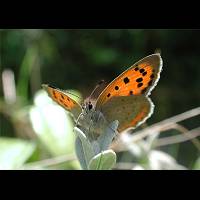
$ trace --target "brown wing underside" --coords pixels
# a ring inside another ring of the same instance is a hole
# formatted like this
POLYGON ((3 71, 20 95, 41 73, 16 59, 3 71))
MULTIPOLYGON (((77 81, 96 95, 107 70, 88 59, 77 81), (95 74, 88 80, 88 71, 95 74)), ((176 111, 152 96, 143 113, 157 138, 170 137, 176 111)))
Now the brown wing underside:
POLYGON ((144 122, 144 121, 150 117, 153 112, 154 105, 153 104, 149 98, 144 96, 128 96, 126 97, 114 97, 109 101, 106 103, 101 107, 101 111, 104 115, 106 119, 110 122, 117 120, 119 121, 119 125, 118 129, 120 133, 121 132, 128 128, 133 128, 144 122))

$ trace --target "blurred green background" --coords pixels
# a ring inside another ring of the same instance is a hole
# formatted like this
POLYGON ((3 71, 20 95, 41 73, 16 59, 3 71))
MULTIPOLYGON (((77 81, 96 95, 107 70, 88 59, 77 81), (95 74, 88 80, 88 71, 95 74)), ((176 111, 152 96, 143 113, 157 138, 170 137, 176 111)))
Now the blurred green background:
MULTIPOLYGON (((135 62, 142 58, 159 50, 163 59, 163 69, 159 83, 152 93, 151 98, 156 106, 155 111, 151 118, 147 122, 147 126, 199 106, 200 102, 200 30, 120 30, 116 29, 96 30, 64 30, 60 29, 56 30, 20 29, 22 30, 0 30, 0 71, 1 77, 12 77, 13 71, 16 90, 16 99, 8 93, 6 98, 3 89, 3 80, 0 84, 0 138, 22 138, 23 142, 30 141, 32 146, 27 151, 27 155, 21 163, 36 161, 58 155, 63 155, 69 147, 52 150, 53 140, 55 143, 55 138, 52 138, 49 144, 46 140, 50 140, 46 131, 46 136, 42 137, 38 142, 34 132, 41 132, 36 128, 31 129, 34 123, 33 116, 31 120, 32 125, 27 127, 27 125, 31 109, 36 109, 30 106, 39 106, 44 107, 46 103, 37 103, 37 93, 41 88, 41 83, 47 83, 62 89, 69 89, 76 90, 75 93, 81 94, 84 98, 87 97, 98 82, 103 79, 109 82, 135 62), (47 147, 47 151, 43 150, 47 147)), ((184 143, 167 146, 162 150, 173 156, 182 165, 190 169, 194 167, 195 163, 199 156, 199 150, 189 141, 184 143)), ((199 126, 199 116, 180 123, 189 129, 195 128, 199 126)), ((67 169, 76 169, 78 164, 73 165, 68 163, 62 168, 67 169)), ((5 148, 8 146, 4 140, 5 148)))

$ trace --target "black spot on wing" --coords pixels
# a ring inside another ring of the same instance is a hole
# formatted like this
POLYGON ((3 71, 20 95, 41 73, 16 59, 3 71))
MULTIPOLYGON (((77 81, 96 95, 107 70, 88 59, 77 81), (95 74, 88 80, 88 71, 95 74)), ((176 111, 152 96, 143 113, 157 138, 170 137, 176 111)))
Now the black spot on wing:
POLYGON ((143 69, 140 69, 139 72, 142 73, 146 70, 143 69))
POLYGON ((64 106, 68 108, 68 106, 65 102, 64 105, 64 106))
POLYGON ((140 69, 137 67, 135 67, 134 70, 137 71, 140 69))
POLYGON ((146 71, 141 74, 144 76, 146 76, 147 72, 146 71))
POLYGON ((152 80, 148 82, 148 85, 151 86, 153 82, 153 80, 152 80))
POLYGON ((55 91, 52 92, 55 99, 57 99, 55 91))
POLYGON ((138 88, 144 85, 142 84, 144 83, 139 83, 137 86, 138 88))
POLYGON ((153 73, 150 77, 152 79, 155 77, 153 73))
POLYGON ((144 88, 141 92, 141 94, 144 94, 147 90, 147 88, 144 88))
POLYGON ((119 90, 119 87, 117 86, 115 86, 115 90, 119 90))
POLYGON ((126 84, 130 82, 129 78, 127 77, 125 78, 124 79, 124 83, 126 84))
POLYGON ((142 82, 143 80, 143 78, 138 78, 137 77, 136 82, 142 82))
POLYGON ((128 93, 131 95, 133 95, 133 91, 132 90, 128 93))

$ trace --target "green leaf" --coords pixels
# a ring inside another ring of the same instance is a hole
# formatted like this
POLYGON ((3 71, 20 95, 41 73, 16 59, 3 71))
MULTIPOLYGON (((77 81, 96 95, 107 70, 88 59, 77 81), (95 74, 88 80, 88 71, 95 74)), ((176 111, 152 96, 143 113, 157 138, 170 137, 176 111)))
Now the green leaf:
POLYGON ((0 140, 0 169, 16 169, 22 166, 33 153, 36 147, 35 143, 28 141, 27 141, 20 139, 6 138, 1 137, 0 140))
POLYGON ((108 150, 104 151, 102 153, 98 154, 92 158, 92 159, 89 164, 89 169, 92 170, 108 170, 112 169, 112 168, 116 163, 116 155, 114 151, 112 150, 108 150))
POLYGON ((83 169, 85 170, 89 168, 87 168, 87 164, 86 162, 84 153, 82 143, 79 137, 77 137, 75 143, 75 148, 77 157, 82 168, 83 169))
POLYGON ((75 136, 73 132, 73 128, 74 124, 71 118, 63 108, 58 105, 55 104, 48 96, 46 92, 41 90, 35 95, 34 102, 34 106, 31 107, 30 112, 30 118, 33 128, 41 142, 53 156, 57 156, 61 155, 74 153, 74 146, 75 136))
POLYGON ((91 144, 84 133, 78 128, 76 127, 75 126, 74 131, 79 139, 81 140, 79 142, 78 138, 75 144, 76 146, 76 150, 77 156, 82 167, 83 166, 85 169, 85 163, 87 167, 89 163, 89 162, 95 154, 91 144))
POLYGON ((17 86, 17 92, 18 96, 23 97, 27 102, 28 96, 28 81, 29 83, 31 73, 33 68, 36 67, 36 62, 38 59, 38 53, 36 45, 31 45, 31 47, 27 49, 25 54, 24 58, 20 67, 19 76, 19 80, 17 86))
POLYGON ((195 170, 200 170, 200 156, 196 161, 193 168, 195 170))

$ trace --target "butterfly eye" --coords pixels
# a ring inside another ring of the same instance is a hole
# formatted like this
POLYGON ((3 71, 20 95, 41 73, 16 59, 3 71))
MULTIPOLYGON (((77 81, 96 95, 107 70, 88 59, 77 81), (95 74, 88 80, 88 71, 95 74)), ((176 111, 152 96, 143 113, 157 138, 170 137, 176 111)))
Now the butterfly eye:
POLYGON ((94 106, 90 103, 92 102, 89 102, 88 107, 90 111, 93 107, 94 106))

